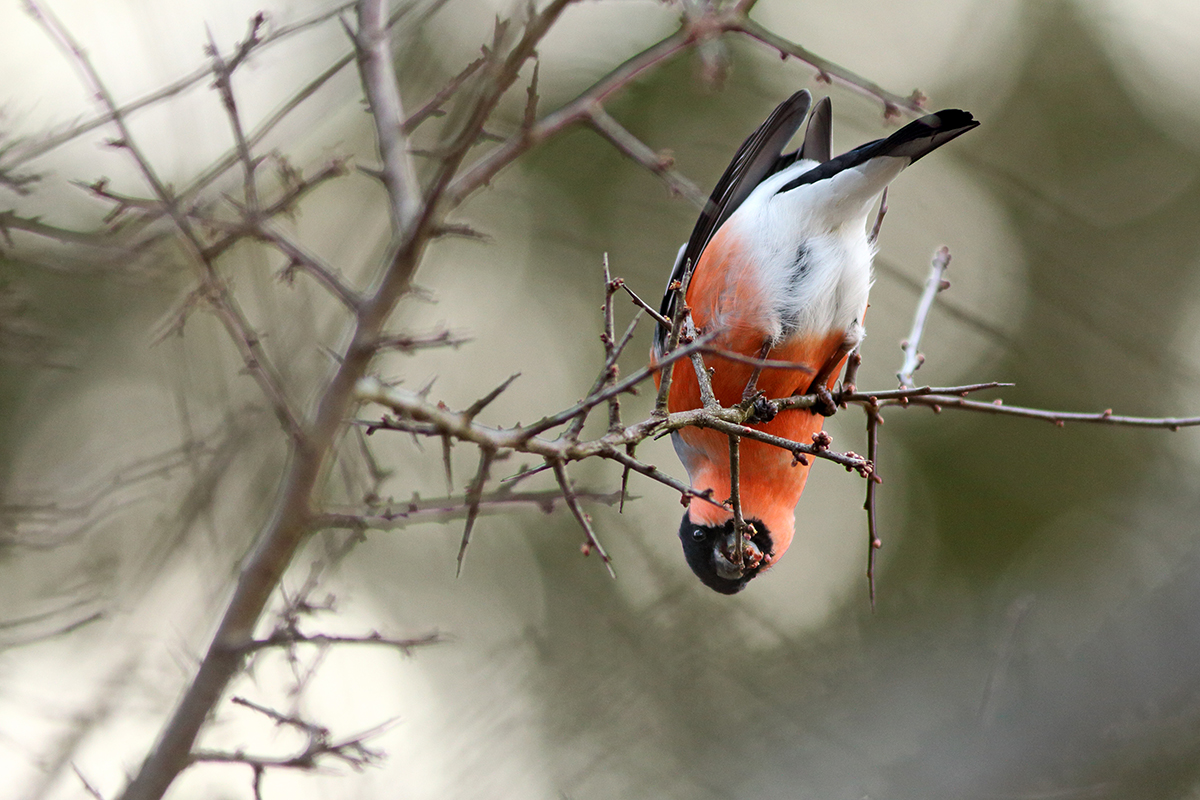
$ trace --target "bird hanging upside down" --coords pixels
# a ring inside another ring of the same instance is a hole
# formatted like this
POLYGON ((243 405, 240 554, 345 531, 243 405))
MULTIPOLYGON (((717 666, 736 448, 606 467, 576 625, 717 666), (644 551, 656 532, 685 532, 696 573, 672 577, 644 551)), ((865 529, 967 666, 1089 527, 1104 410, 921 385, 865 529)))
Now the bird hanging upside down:
MULTIPOLYGON (((802 147, 784 155, 782 150, 804 121, 812 100, 806 89, 783 101, 737 151, 676 261, 662 305, 662 315, 673 319, 676 294, 670 289, 694 264, 685 299, 697 332, 715 335, 713 347, 759 360, 784 361, 795 367, 759 367, 713 354, 704 356, 717 401, 729 407, 756 391, 769 399, 833 389, 847 356, 861 343, 875 248, 865 229, 871 208, 888 183, 914 161, 978 125, 969 112, 946 110, 920 118, 890 135, 831 159, 831 105, 827 97, 813 107, 802 147)), ((750 439, 740 440, 740 504, 745 521, 753 526, 739 549, 731 510, 691 497, 679 531, 687 563, 705 585, 723 594, 734 594, 785 554, 794 536, 794 510, 805 485, 810 465, 797 462, 789 451, 750 439)), ((692 488, 720 502, 732 497, 729 436, 714 430, 689 427, 672 433, 674 447, 689 474, 692 488)), ((755 428, 794 441, 807 444, 822 427, 824 416, 814 410, 785 410, 755 428)), ((672 412, 702 408, 700 389, 692 362, 682 358, 673 365, 668 408, 672 412)), ((651 358, 660 359, 667 345, 667 330, 657 329, 651 358)))

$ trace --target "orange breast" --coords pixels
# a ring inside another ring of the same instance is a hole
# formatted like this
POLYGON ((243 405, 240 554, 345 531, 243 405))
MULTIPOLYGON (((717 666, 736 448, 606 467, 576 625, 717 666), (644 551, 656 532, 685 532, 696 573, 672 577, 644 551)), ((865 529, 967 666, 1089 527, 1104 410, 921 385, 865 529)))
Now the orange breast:
MULTIPOLYGON (((717 331, 716 347, 757 358, 768 335, 765 324, 767 312, 766 299, 757 295, 757 285, 747 277, 745 259, 718 234, 700 258, 686 297, 696 324, 704 332, 717 331)), ((794 463, 790 452, 743 437, 740 446, 740 487, 744 517, 761 519, 772 532, 775 547, 772 562, 790 545, 794 527, 794 509, 804 488, 810 466, 794 463)), ((805 366, 807 370, 763 368, 755 386, 769 398, 780 398, 807 391, 815 373, 838 351, 846 332, 838 330, 816 337, 797 337, 779 344, 767 352, 766 358, 805 366)), ((714 430, 690 428, 678 432, 685 446, 684 462, 695 490, 712 489, 714 499, 725 500, 731 495, 728 437, 714 430)), ((703 359, 712 372, 713 391, 722 406, 738 404, 755 368, 711 353, 703 359)), ((761 431, 802 443, 810 443, 812 435, 822 428, 824 418, 807 410, 783 411, 771 421, 752 426, 761 431)), ((668 409, 672 412, 701 408, 699 387, 692 363, 686 360, 674 364, 668 409)), ((692 519, 703 524, 719 525, 731 518, 729 512, 695 499, 688 508, 692 519)), ((834 386, 841 369, 840 363, 827 380, 828 389, 834 386)))

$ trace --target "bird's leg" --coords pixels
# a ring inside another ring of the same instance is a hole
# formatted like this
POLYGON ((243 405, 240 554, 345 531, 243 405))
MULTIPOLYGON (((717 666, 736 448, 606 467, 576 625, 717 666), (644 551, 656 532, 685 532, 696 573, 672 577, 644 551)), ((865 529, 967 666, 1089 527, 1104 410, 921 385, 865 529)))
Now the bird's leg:
MULTIPOLYGON (((760 364, 755 366, 744 389, 741 403, 744 408, 748 404, 752 404, 752 415, 746 422, 770 422, 776 414, 774 407, 757 388, 757 381, 761 374, 763 368, 760 364)), ((761 360, 765 359, 772 348, 770 340, 765 340, 760 348, 757 358, 761 360)))
POLYGON ((815 375, 806 393, 815 395, 818 403, 813 407, 813 411, 827 417, 836 413, 837 406, 827 385, 831 376, 837 371, 845 358, 850 353, 859 345, 862 335, 856 330, 845 337, 840 345, 829 357, 815 375))
MULTIPOLYGON (((742 397, 742 402, 744 403, 752 399, 757 392, 757 381, 761 374, 762 370, 762 365, 760 364, 755 366, 744 389, 742 397)), ((765 360, 771 349, 771 343, 769 339, 764 341, 760 347, 757 357, 760 360, 765 360)))

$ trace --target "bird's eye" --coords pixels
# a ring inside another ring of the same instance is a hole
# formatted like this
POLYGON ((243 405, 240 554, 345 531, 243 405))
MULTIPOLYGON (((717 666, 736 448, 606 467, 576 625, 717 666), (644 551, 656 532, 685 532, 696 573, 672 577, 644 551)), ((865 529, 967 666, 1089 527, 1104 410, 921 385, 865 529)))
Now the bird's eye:
POLYGON ((692 541, 699 542, 704 541, 707 535, 703 529, 699 528, 694 528, 691 533, 692 541))

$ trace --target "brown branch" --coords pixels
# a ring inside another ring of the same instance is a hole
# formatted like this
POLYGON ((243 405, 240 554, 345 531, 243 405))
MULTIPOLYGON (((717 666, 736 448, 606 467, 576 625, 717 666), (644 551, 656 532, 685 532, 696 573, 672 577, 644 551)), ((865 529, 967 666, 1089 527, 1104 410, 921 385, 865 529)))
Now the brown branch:
POLYGON ((924 113, 923 103, 925 98, 919 91, 904 97, 885 90, 877 84, 841 66, 783 38, 746 16, 731 16, 725 26, 725 30, 736 30, 774 50, 784 57, 794 57, 806 63, 816 70, 818 79, 827 82, 841 84, 883 103, 885 118, 889 118, 903 111, 915 116, 924 113))
POLYGON ((376 129, 376 140, 382 162, 382 178, 389 197, 393 235, 397 237, 406 236, 416 223, 419 212, 419 188, 408 147, 404 124, 405 118, 390 45, 391 40, 387 27, 386 0, 364 0, 356 5, 359 30, 354 37, 362 83, 376 129))
POLYGON ((864 502, 864 509, 867 513, 868 529, 868 553, 867 574, 870 606, 873 612, 875 608, 875 569, 878 550, 883 545, 878 534, 876 504, 876 486, 883 481, 878 475, 878 426, 883 423, 877 405, 869 404, 865 408, 867 420, 867 457, 872 465, 872 472, 867 478, 866 498, 864 502))
MULTIPOLYGON (((659 368, 667 366, 664 362, 680 352, 679 346, 684 327, 690 311, 686 303, 687 288, 690 282, 694 264, 688 263, 685 267, 682 279, 668 286, 667 291, 674 294, 675 309, 663 354, 659 354, 659 368)), ((668 415, 668 405, 673 374, 673 369, 662 369, 660 379, 659 388, 654 408, 654 414, 658 416, 668 415)))
MULTIPOLYGON (((285 164, 281 168, 288 189, 269 205, 259 211, 255 218, 236 223, 231 223, 191 213, 191 217, 203 227, 226 232, 225 236, 204 247, 202 253, 207 260, 214 261, 239 242, 246 238, 264 238, 260 235, 266 222, 277 216, 292 212, 297 202, 317 187, 330 180, 344 176, 348 173, 347 160, 333 159, 311 176, 303 176, 285 164)), ((93 190, 94 184, 85 188, 93 190)))
POLYGON ((688 357, 693 353, 702 350, 715 336, 711 334, 707 334, 686 345, 675 349, 654 364, 642 368, 620 381, 592 394, 573 407, 546 417, 520 429, 527 435, 535 435, 568 422, 578 415, 606 401, 610 397, 629 392, 658 372, 662 373, 663 383, 668 383, 669 367, 679 360, 688 357))
POLYGON ((913 387, 913 375, 925 359, 918 351, 925 324, 937 294, 950 286, 942 277, 949 264, 951 257, 948 247, 941 247, 935 253, 931 263, 930 273, 914 314, 913 322, 909 337, 901 344, 905 356, 901 367, 897 374, 901 387, 913 387))
POLYGON ((283 272, 285 278, 290 277, 290 270, 298 268, 312 277, 348 310, 353 313, 359 308, 362 299, 358 292, 348 285, 332 266, 325 263, 322 259, 291 239, 289 235, 264 221, 255 227, 254 235, 261 240, 268 242, 289 258, 289 265, 283 272))
POLYGON ((1004 405, 1000 399, 992 402, 972 401, 960 397, 929 394, 906 399, 880 402, 881 406, 921 405, 939 411, 945 408, 964 410, 987 414, 1041 420, 1063 427, 1069 422, 1131 427, 1165 429, 1173 431, 1182 428, 1200 426, 1200 417, 1160 417, 1156 418, 1115 415, 1110 409, 1097 413, 1056 411, 1044 409, 1004 405))
POLYGON ((250 218, 258 214, 258 193, 255 175, 256 163, 245 135, 232 86, 232 73, 253 46, 259 42, 258 33, 266 18, 261 12, 252 19, 250 32, 231 61, 226 63, 212 34, 209 29, 209 54, 213 61, 212 71, 215 86, 220 96, 234 136, 236 150, 243 167, 243 183, 244 199, 250 218))
POLYGON ((684 198, 698 208, 703 209, 708 201, 707 195, 697 186, 673 168, 674 160, 669 156, 665 156, 656 152, 626 129, 597 104, 588 109, 587 118, 593 129, 609 142, 621 153, 662 179, 673 193, 684 198))
MULTIPOLYGON (((468 515, 468 497, 456 497, 422 498, 415 496, 408 501, 388 502, 384 509, 329 511, 315 518, 312 524, 312 530, 339 529, 360 531, 371 530, 398 530, 413 524, 441 522, 463 519, 468 515)), ((550 490, 518 492, 503 488, 495 491, 481 493, 477 501, 479 514, 493 513, 519 506, 531 506, 545 513, 551 513, 562 498, 561 492, 550 490)), ((620 501, 619 493, 576 490, 577 499, 612 506, 620 501)))
POLYGON ((448 210, 458 205, 468 194, 481 186, 498 170, 535 143, 545 138, 539 126, 521 130, 492 153, 503 150, 514 140, 522 143, 510 155, 493 158, 491 153, 483 159, 496 168, 481 173, 473 168, 467 171, 476 173, 478 181, 464 185, 460 167, 469 150, 475 146, 485 132, 485 126, 505 92, 515 83, 525 62, 534 57, 537 46, 569 4, 577 0, 551 0, 541 12, 533 12, 533 5, 528 6, 531 16, 527 21, 522 35, 502 59, 499 52, 507 24, 497 23, 496 37, 490 52, 492 58, 486 66, 484 88, 473 100, 463 122, 440 154, 440 164, 425 197, 428 212, 443 206, 448 210))
POLYGON ((142 175, 181 233, 189 255, 204 277, 206 297, 239 350, 247 371, 253 376, 268 399, 279 421, 293 439, 299 439, 303 433, 284 391, 281 382, 263 348, 259 336, 255 333, 212 264, 203 257, 203 246, 175 198, 157 175, 147 157, 133 138, 115 101, 84 51, 57 19, 34 0, 26 0, 26 8, 47 33, 68 56, 81 75, 86 86, 110 113, 121 137, 117 144, 129 152, 142 175))
POLYGON ((485 155, 448 183, 446 190, 447 204, 451 207, 457 206, 476 190, 485 185, 502 169, 526 151, 574 124, 589 118, 591 109, 647 70, 685 49, 693 40, 687 32, 681 30, 653 45, 627 60, 591 86, 566 105, 544 117, 531 127, 520 131, 507 139, 499 146, 485 155))
POLYGON ((456 561, 456 577, 461 576, 463 563, 470 540, 472 530, 479 513, 480 501, 484 487, 490 476, 490 466, 495 456, 495 451, 481 446, 479 463, 477 473, 468 490, 467 497, 467 516, 456 561))
POLYGON ((889 187, 885 187, 881 194, 880 203, 877 214, 868 237, 868 241, 873 245, 877 243, 883 221, 888 210, 888 205, 887 200, 889 187))
POLYGON ((374 346, 377 351, 392 350, 397 350, 406 354, 425 349, 447 347, 455 349, 473 340, 470 337, 455 335, 451 331, 444 329, 434 333, 424 334, 398 334, 379 338, 374 346))
POLYGON ((299 645, 311 645, 319 647, 325 647, 337 645, 359 645, 380 646, 394 649, 406 656, 411 656, 416 649, 446 642, 446 637, 436 631, 422 636, 403 639, 385 637, 376 632, 363 636, 339 636, 319 634, 302 634, 296 631, 276 631, 266 638, 249 642, 242 648, 246 654, 270 648, 289 648, 299 645))
POLYGON ((304 750, 290 757, 252 756, 239 750, 234 752, 201 750, 191 755, 189 763, 238 763, 250 766, 258 773, 267 768, 287 768, 307 770, 315 769, 323 758, 333 758, 357 769, 376 763, 383 757, 383 753, 369 748, 365 745, 366 740, 385 731, 393 723, 389 723, 340 740, 333 740, 331 731, 324 727, 307 721, 297 716, 287 715, 240 697, 234 697, 230 702, 250 709, 266 717, 279 725, 293 728, 305 734, 308 740, 304 750))
MULTIPOLYGON (((625 347, 631 339, 640 317, 640 313, 635 315, 626 330, 620 342, 615 341, 614 312, 612 299, 614 294, 625 282, 621 279, 612 279, 609 268, 608 253, 603 255, 603 276, 605 288, 605 301, 602 307, 603 329, 600 339, 605 350, 605 361, 596 379, 586 396, 590 396, 605 388, 611 388, 616 382, 619 372, 616 362, 625 347)), ((607 399, 609 410, 609 430, 614 431, 622 428, 620 412, 619 397, 614 394, 607 399)), ((563 436, 569 439, 577 439, 585 424, 590 408, 581 411, 571 422, 563 436)))
POLYGON ((635 304, 645 311, 663 327, 669 331, 672 326, 672 321, 664 316, 657 310, 648 304, 639 296, 624 282, 622 287, 629 295, 635 304))
POLYGON ((485 57, 480 57, 469 64, 455 76, 425 104, 406 119, 403 124, 403 133, 410 136, 423 122, 439 113, 445 104, 479 68, 485 64, 485 57))
POLYGON ((740 567, 743 563, 744 551, 744 535, 750 527, 743 518, 740 495, 740 438, 736 435, 730 435, 728 439, 730 468, 730 496, 729 501, 733 515, 733 526, 735 538, 735 556, 734 563, 740 567))
MULTIPOLYGON (((11 165, 19 165, 33 160, 72 140, 112 122, 115 116, 110 112, 105 112, 93 119, 74 126, 34 144, 21 148, 14 148, 15 155, 12 160, 11 165)), ((281 26, 260 38, 244 51, 240 47, 236 59, 238 66, 253 50, 264 49, 293 35, 337 17, 354 4, 344 3, 336 7, 290 25, 281 26)), ((146 96, 119 107, 118 111, 123 116, 128 117, 143 109, 157 104, 164 100, 182 93, 202 82, 214 73, 211 65, 201 68, 146 96)))
POLYGON ((585 544, 582 549, 583 555, 588 556, 593 549, 599 556, 611 577, 616 577, 610 558, 596 536, 589 517, 579 504, 578 499, 567 474, 562 461, 554 460, 551 464, 565 501, 585 533, 585 544))

